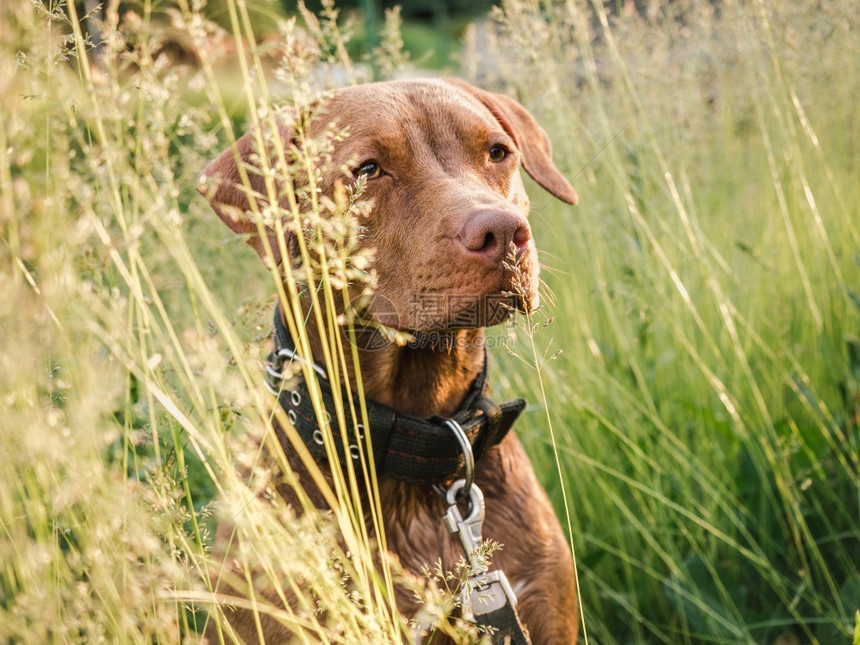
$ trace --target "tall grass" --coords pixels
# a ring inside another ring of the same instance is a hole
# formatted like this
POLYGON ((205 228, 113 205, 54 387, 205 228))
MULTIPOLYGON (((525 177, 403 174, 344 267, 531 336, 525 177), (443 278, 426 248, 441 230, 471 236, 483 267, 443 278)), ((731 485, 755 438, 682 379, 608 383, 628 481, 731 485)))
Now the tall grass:
MULTIPOLYGON (((823 8, 787 3, 692 3, 655 3, 649 16, 609 14, 598 4, 591 13, 574 2, 546 6, 517 1, 504 4, 494 53, 496 81, 515 91, 551 131, 557 154, 575 180, 582 204, 575 212, 538 199, 533 220, 548 272, 552 325, 535 333, 535 342, 549 350, 564 349, 558 360, 541 366, 557 445, 548 446, 544 414, 532 414, 533 431, 520 428, 551 486, 567 488, 583 592, 585 624, 592 638, 602 643, 681 642, 846 642, 860 598, 860 515, 858 511, 858 412, 860 237, 856 133, 858 94, 856 18, 848 4, 832 3, 823 8), (555 474, 553 450, 561 457, 561 479, 555 474)), ((527 369, 511 377, 511 390, 535 392, 527 369)))
MULTIPOLYGON (((511 355, 493 354, 498 395, 527 395, 535 405, 516 427, 562 516, 569 515, 589 643, 847 642, 860 597, 860 437, 860 232, 856 106, 860 100, 856 2, 837 0, 819 9, 791 3, 653 4, 647 15, 609 13, 602 4, 510 2, 496 13, 489 50, 467 53, 467 66, 484 85, 516 94, 549 130, 558 163, 573 177, 582 205, 572 210, 532 191, 533 223, 544 266, 544 311, 522 325, 511 355)), ((51 1, 0 8, 0 176, 2 232, 0 310, 0 446, 0 640, 19 642, 179 642, 213 620, 230 641, 209 577, 268 578, 281 592, 305 594, 305 601, 285 611, 251 595, 260 614, 275 612, 307 642, 400 642, 408 628, 393 612, 390 591, 397 567, 373 575, 369 542, 346 480, 334 517, 297 514, 269 493, 283 463, 263 461, 259 446, 271 440, 259 370, 278 281, 217 219, 195 190, 198 172, 240 132, 269 118, 271 104, 306 100, 318 90, 364 78, 366 67, 348 60, 336 15, 281 28, 288 55, 280 70, 257 40, 245 2, 228 0, 219 16, 226 33, 205 20, 198 5, 140 2, 134 14, 106 12, 106 48, 97 65, 75 6, 51 1), (213 517, 233 522, 239 570, 223 570, 211 554, 213 517), (163 48, 166 21, 198 60, 182 67, 163 48), (235 62, 226 81, 213 56, 227 49, 235 62)), ((405 61, 395 45, 380 51, 376 68, 392 74, 405 61)), ((439 615, 448 607, 446 595, 413 581, 439 615)), ((328 269, 321 274, 329 298, 339 293, 328 269)), ((333 345, 334 362, 351 360, 348 351, 333 345)), ((397 41, 392 15, 388 45, 397 41)))

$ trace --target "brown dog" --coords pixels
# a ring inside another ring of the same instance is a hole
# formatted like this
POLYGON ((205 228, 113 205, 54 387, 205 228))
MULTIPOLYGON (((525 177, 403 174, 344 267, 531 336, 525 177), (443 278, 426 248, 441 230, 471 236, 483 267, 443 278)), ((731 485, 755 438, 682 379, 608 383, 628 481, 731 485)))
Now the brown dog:
MULTIPOLYGON (((374 203, 363 240, 375 250, 376 293, 389 303, 385 324, 434 341, 360 350, 360 365, 365 395, 381 407, 410 419, 460 418, 469 421, 467 436, 477 457, 475 481, 486 499, 483 535, 504 545, 493 557, 492 568, 504 570, 518 598, 517 611, 534 644, 574 643, 579 629, 572 559, 560 525, 518 439, 504 427, 520 410, 503 412, 483 395, 482 381, 485 358, 482 327, 503 322, 512 307, 527 312, 537 304, 538 258, 527 217, 530 205, 519 173, 520 164, 545 190, 574 205, 577 195, 553 165, 548 137, 521 104, 504 96, 486 92, 459 81, 417 80, 378 83, 341 89, 311 122, 311 134, 317 134, 333 122, 348 128, 349 136, 333 146, 333 166, 351 163, 355 175, 366 178, 365 197, 374 203), (511 307, 486 307, 486 302, 502 300, 511 307)), ((402 454, 387 444, 396 443, 397 421, 391 435, 373 436, 388 548, 407 569, 416 573, 440 559, 449 570, 464 551, 440 520, 447 506, 430 485, 450 483, 457 471, 412 478, 408 459, 398 470, 386 470, 402 454)), ((252 247, 265 257, 264 247, 283 248, 270 230, 267 246, 247 211, 252 210, 236 159, 250 166, 249 183, 264 206, 266 190, 262 175, 252 171, 260 159, 250 132, 208 166, 204 173, 214 209, 233 231, 247 236, 252 247)), ((256 643, 253 621, 237 618, 238 631, 256 643)), ((397 603, 407 617, 417 612, 415 601, 404 593, 397 603)), ((320 332, 311 321, 308 331, 311 347, 319 357, 320 332)), ((287 633, 265 625, 267 641, 283 640, 287 633)), ((441 426, 439 445, 456 444, 441 426)), ((332 191, 335 176, 323 177, 323 191, 332 191)), ((289 461, 300 473, 303 469, 298 458, 289 461)), ((295 452, 287 441, 282 441, 288 454, 295 452)))

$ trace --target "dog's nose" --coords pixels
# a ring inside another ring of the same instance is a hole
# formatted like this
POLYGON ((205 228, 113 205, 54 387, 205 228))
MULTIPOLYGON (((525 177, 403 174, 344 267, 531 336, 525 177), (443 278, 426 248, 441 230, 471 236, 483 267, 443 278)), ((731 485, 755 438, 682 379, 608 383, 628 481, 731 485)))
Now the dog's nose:
POLYGON ((522 215, 507 211, 499 210, 484 210, 471 215, 461 226, 457 237, 468 252, 481 255, 494 262, 501 262, 512 250, 518 255, 523 251, 531 240, 531 232, 527 221, 522 215))

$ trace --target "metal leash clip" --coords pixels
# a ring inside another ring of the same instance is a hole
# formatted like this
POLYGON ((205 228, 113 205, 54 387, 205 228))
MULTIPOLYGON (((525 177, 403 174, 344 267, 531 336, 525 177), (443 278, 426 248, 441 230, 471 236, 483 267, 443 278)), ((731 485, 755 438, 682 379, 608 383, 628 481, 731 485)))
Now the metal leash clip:
POLYGON ((446 491, 445 496, 448 508, 442 519, 449 533, 458 535, 471 569, 471 575, 478 575, 486 572, 487 567, 482 558, 476 556, 476 552, 482 541, 482 528, 485 515, 485 506, 483 494, 478 485, 470 484, 467 494, 468 514, 464 519, 457 505, 457 499, 469 482, 463 478, 453 482, 446 491))
POLYGON ((530 645, 531 641, 516 612, 517 599, 504 573, 498 570, 488 571, 487 559, 480 551, 483 524, 485 517, 485 502, 483 494, 479 487, 473 483, 475 466, 471 445, 461 426, 450 418, 444 424, 452 431, 464 453, 464 478, 454 481, 446 490, 440 486, 435 487, 438 493, 444 497, 448 507, 442 519, 449 533, 458 535, 469 566, 469 575, 462 588, 461 599, 463 617, 474 622, 485 631, 491 631, 493 645, 530 645), (467 504, 466 517, 462 515, 457 503, 462 498, 467 504))
POLYGON ((504 573, 499 570, 489 571, 486 559, 478 552, 482 542, 482 528, 485 515, 485 505, 483 493, 477 485, 471 484, 467 494, 468 511, 465 519, 457 506, 457 499, 467 486, 467 481, 462 479, 452 482, 445 495, 448 508, 442 519, 449 533, 458 535, 470 568, 470 575, 464 583, 461 593, 461 601, 464 618, 474 621, 480 627, 493 629, 493 643, 506 643, 510 645, 530 645, 531 641, 519 620, 516 610, 517 598, 504 573))

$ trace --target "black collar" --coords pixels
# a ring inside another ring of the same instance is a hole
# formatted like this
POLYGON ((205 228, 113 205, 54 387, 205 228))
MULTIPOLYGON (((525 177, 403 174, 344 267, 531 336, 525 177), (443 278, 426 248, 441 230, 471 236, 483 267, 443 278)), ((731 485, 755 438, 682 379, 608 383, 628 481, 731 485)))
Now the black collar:
MULTIPOLYGON (((440 484, 449 482, 461 474, 464 463, 463 451, 446 418, 437 416, 420 418, 404 414, 367 398, 366 403, 370 429, 369 435, 377 476, 419 484, 440 484)), ((288 331, 284 325, 280 307, 276 307, 274 319, 274 351, 268 357, 267 386, 277 398, 292 424, 312 454, 323 460, 326 455, 325 442, 316 418, 307 385, 300 374, 284 382, 283 367, 295 360, 300 360, 288 331)), ((497 404, 488 398, 487 361, 485 353, 483 369, 472 384, 460 409, 451 419, 459 424, 469 441, 476 461, 490 448, 502 440, 526 405, 523 399, 497 404)), ((346 451, 336 421, 331 433, 342 466, 350 457, 356 469, 360 471, 361 451, 365 450, 365 430, 360 423, 353 428, 350 412, 346 410, 348 444, 346 451)), ((325 408, 329 419, 337 420, 336 407, 330 384, 323 369, 314 363, 325 408)), ((343 400, 348 401, 349 392, 344 392, 343 400)))

